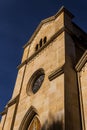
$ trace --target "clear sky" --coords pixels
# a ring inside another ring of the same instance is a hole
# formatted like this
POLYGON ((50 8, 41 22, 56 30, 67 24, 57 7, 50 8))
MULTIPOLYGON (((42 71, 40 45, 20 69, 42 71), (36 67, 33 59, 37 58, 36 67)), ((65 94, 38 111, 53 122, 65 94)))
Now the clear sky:
POLYGON ((73 20, 73 21, 85 31, 87 32, 87 0, 0 0, 0 112, 3 111, 4 108, 6 104, 9 100, 11 98, 17 74, 17 66, 20 64, 23 51, 23 46, 29 39, 36 28, 40 22, 42 20, 53 15, 59 10, 61 6, 65 6, 69 11, 73 13, 75 17, 73 20))

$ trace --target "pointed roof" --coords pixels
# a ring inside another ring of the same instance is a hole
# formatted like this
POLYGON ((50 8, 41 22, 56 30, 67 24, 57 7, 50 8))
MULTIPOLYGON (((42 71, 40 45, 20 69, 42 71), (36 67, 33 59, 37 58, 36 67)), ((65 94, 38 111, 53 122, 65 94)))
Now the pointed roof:
POLYGON ((23 47, 24 48, 28 46, 26 45, 29 45, 35 37, 38 32, 44 24, 49 22, 52 21, 53 21, 63 12, 67 13, 72 19, 74 16, 71 12, 69 12, 63 5, 60 9, 55 15, 45 19, 40 22, 40 23, 33 34, 30 39, 23 47))

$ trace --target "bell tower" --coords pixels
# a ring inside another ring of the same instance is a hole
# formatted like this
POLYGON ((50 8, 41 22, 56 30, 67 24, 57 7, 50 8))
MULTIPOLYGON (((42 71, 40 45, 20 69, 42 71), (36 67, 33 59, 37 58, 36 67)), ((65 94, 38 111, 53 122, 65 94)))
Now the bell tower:
POLYGON ((5 109, 2 113, 2 122, 3 130, 59 130, 82 130, 82 124, 80 104, 79 95, 77 76, 77 73, 75 69, 75 66, 85 50, 85 47, 81 44, 80 51, 78 48, 79 36, 84 36, 84 38, 86 34, 78 27, 72 21, 73 16, 68 10, 63 7, 55 14, 55 15, 42 21, 41 22, 33 34, 29 41, 25 44, 24 49, 24 51, 21 63, 18 67, 18 73, 13 93, 11 100, 8 103, 5 109), (80 52, 78 56, 77 54, 78 49, 80 52))

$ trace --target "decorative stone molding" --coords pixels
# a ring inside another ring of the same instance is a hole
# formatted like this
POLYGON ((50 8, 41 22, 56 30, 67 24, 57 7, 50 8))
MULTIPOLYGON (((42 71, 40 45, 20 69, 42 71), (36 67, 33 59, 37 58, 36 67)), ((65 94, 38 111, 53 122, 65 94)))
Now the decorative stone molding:
POLYGON ((63 73, 64 73, 64 66, 60 66, 62 67, 58 68, 52 72, 51 73, 48 77, 50 81, 51 81, 63 73))
POLYGON ((17 102, 18 102, 19 97, 19 93, 15 98, 12 99, 8 102, 7 107, 9 107, 17 102))
POLYGON ((79 71, 77 72, 81 71, 81 70, 86 63, 87 61, 87 50, 86 50, 81 58, 75 67, 76 71, 79 71))
POLYGON ((87 67, 86 69, 87 63, 87 50, 86 50, 80 59, 75 67, 75 68, 77 72, 77 78, 78 82, 76 83, 78 83, 79 97, 80 107, 81 117, 81 121, 82 125, 81 123, 82 127, 82 130, 85 130, 85 120, 84 109, 83 102, 84 98, 83 100, 82 90, 82 86, 81 79, 83 76, 85 70, 86 72, 87 67))
POLYGON ((2 116, 6 114, 7 114, 7 112, 8 108, 6 107, 3 112, 0 113, 1 116, 2 114, 2 116))
POLYGON ((84 65, 80 71, 79 73, 80 77, 81 77, 85 74, 83 73, 87 71, 87 63, 85 64, 84 65))
POLYGON ((0 115, 2 115, 7 114, 8 108, 9 107, 14 104, 18 102, 19 96, 18 94, 15 98, 10 100, 6 106, 3 112, 0 113, 0 115))

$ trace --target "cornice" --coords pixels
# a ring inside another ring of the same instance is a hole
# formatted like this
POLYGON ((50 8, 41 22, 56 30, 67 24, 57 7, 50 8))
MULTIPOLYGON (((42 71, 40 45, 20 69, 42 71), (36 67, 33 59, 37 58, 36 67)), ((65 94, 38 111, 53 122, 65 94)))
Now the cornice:
POLYGON ((56 78, 60 75, 64 73, 64 65, 62 66, 59 68, 58 68, 50 73, 48 77, 50 81, 51 81, 56 78))
POLYGON ((3 112, 0 113, 0 115, 4 115, 7 114, 8 108, 17 102, 19 98, 19 95, 17 95, 17 96, 9 101, 5 108, 3 112))
POLYGON ((7 107, 6 107, 3 112, 0 113, 1 116, 2 114, 2 116, 6 114, 7 114, 7 109, 8 111, 7 107))
POLYGON ((8 102, 7 107, 9 107, 17 102, 19 98, 19 94, 14 98, 12 99, 8 102))
POLYGON ((69 12, 63 5, 60 9, 55 15, 45 19, 40 22, 40 23, 34 32, 30 39, 23 47, 24 49, 26 47, 32 42, 36 35, 39 31, 43 24, 45 24, 51 21, 53 21, 63 12, 67 13, 72 19, 74 16, 71 12, 69 12))
POLYGON ((84 65, 87 61, 87 50, 86 50, 80 59, 75 67, 76 71, 80 71, 84 65))

